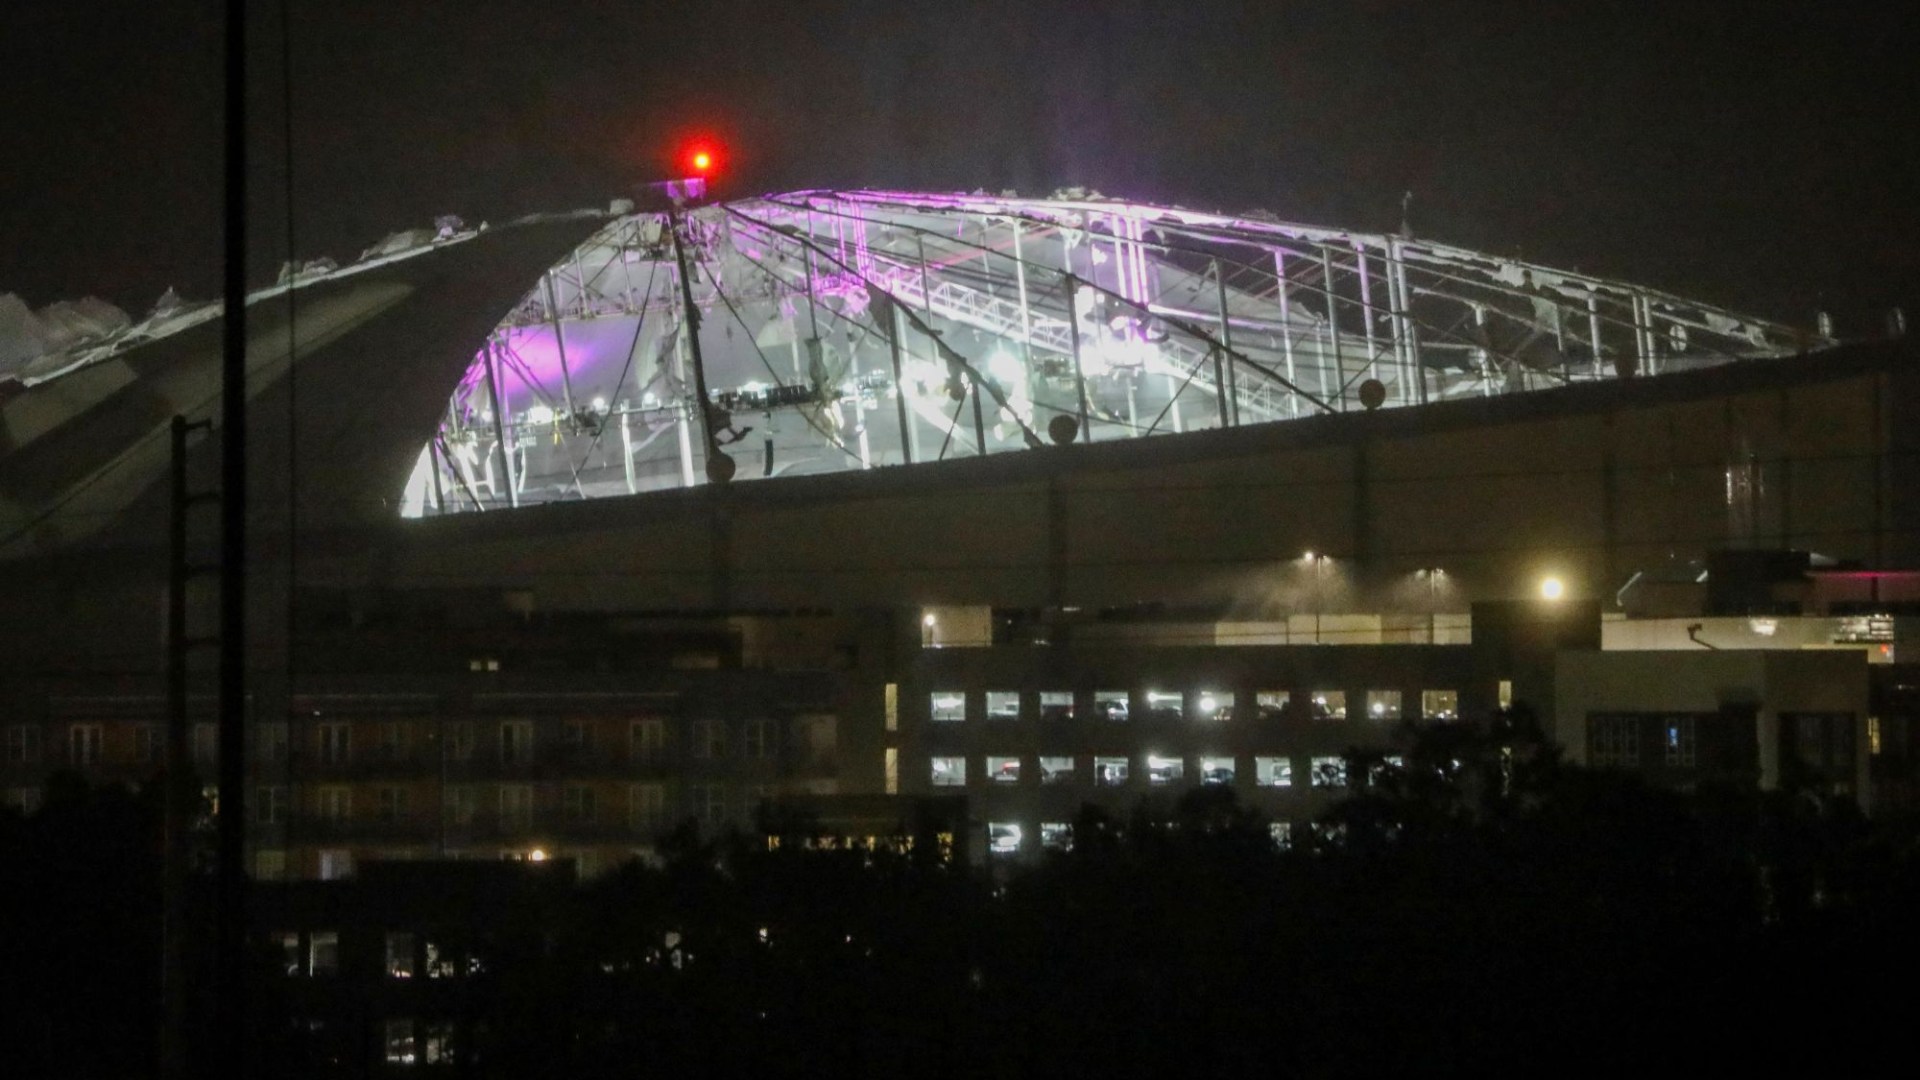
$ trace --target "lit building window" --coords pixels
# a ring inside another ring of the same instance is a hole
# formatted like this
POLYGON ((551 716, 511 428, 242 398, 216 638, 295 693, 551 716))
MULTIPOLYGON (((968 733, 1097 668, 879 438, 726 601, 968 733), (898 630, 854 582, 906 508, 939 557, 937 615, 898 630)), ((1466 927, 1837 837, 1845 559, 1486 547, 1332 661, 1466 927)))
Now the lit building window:
POLYGON ((1221 786, 1232 786, 1236 775, 1235 760, 1231 757, 1214 756, 1200 758, 1200 779, 1203 784, 1221 786))
POLYGON ((1316 756, 1311 759, 1311 786, 1315 788, 1344 788, 1347 783, 1347 764, 1345 758, 1340 756, 1316 756))
POLYGON ((1212 690, 1201 690, 1196 695, 1194 712, 1196 720, 1207 721, 1227 721, 1233 719, 1235 704, 1235 695, 1232 691, 1212 690))
POLYGON ((887 747, 884 751, 884 789, 886 794, 896 796, 899 792, 899 749, 895 747, 887 747))
POLYGON ((1040 842, 1043 849, 1070 851, 1072 847, 1072 824, 1064 822, 1041 822, 1040 827, 1040 842))
POLYGON ((1021 762, 1018 756, 988 756, 985 761, 988 781, 998 784, 1018 784, 1021 774, 1021 762))
POLYGON ((899 730, 899 704, 898 683, 890 682, 885 685, 883 695, 884 729, 890 732, 899 730))
POLYGON ((999 855, 1009 855, 1017 853, 1020 849, 1022 841, 1022 830, 1020 825, 1013 823, 993 822, 988 824, 988 849, 990 854, 999 855))
POLYGON ((278 881, 286 878, 287 852, 283 849, 261 849, 254 853, 253 879, 260 881, 278 881))
POLYGON ((1292 767, 1290 758, 1263 756, 1255 758, 1256 785, 1262 787, 1290 787, 1292 783, 1292 767))
POLYGON ((936 722, 958 722, 965 720, 965 695, 963 691, 934 691, 930 696, 930 718, 936 722))
POLYGON ((390 1019, 385 1022, 385 1048, 384 1059, 387 1064, 410 1066, 415 1063, 414 1021, 410 1019, 390 1019))
POLYGON ((1128 778, 1128 760, 1124 757, 1103 757, 1094 758, 1094 775, 1096 785, 1104 787, 1116 787, 1125 785, 1128 778))
POLYGON ((388 932, 385 936, 385 968, 387 977, 393 979, 411 979, 415 973, 414 934, 407 932, 388 932))
POLYGON ((1458 719, 1458 696, 1455 690, 1424 690, 1422 694, 1422 716, 1427 720, 1446 721, 1458 719))
POLYGON ((1020 716, 1020 694, 1016 691, 988 691, 985 696, 986 716, 988 720, 1017 720, 1020 716))
POLYGON ((1336 690, 1317 690, 1311 694, 1311 715, 1314 720, 1337 721, 1346 719, 1347 713, 1346 695, 1344 691, 1336 690))
POLYGON ((1401 719, 1402 713, 1402 693, 1397 690, 1371 690, 1366 693, 1368 718, 1377 721, 1388 721, 1401 719))
POLYGON ((1498 707, 1503 710, 1512 708, 1513 698, 1513 684, 1511 679, 1503 679, 1498 681, 1497 688, 1497 697, 1498 707))
POLYGON ((1038 759, 1041 784, 1055 784, 1068 783, 1073 780, 1075 771, 1075 759, 1070 756, 1043 756, 1038 759))
MULTIPOLYGON (((344 849, 328 849, 318 852, 319 874, 321 880, 341 880, 353 876, 353 861, 351 852, 344 849)), ((337 949, 337 940, 333 943, 337 949)))
POLYGON ((1074 694, 1069 691, 1041 691, 1038 696, 1039 716, 1044 721, 1072 720, 1075 713, 1074 694))
POLYGON ((1286 717, 1290 703, 1290 691, 1261 691, 1256 694, 1256 711, 1258 718, 1264 721, 1276 721, 1286 717))
POLYGON ((315 931, 309 937, 307 972, 316 977, 337 975, 339 970, 339 940, 337 931, 315 931))
POLYGON ((930 758, 930 784, 935 787, 964 787, 966 783, 966 762, 964 757, 954 756, 930 758))
POLYGON ((1671 717, 1664 724, 1665 762, 1668 767, 1692 768, 1696 763, 1696 736, 1695 719, 1691 717, 1671 717))
POLYGON ((1277 821, 1269 823, 1269 836, 1276 849, 1283 851, 1289 850, 1292 846, 1291 829, 1290 823, 1285 821, 1277 821))
POLYGON ((1176 691, 1147 690, 1145 694, 1145 701, 1148 719, 1158 721, 1178 721, 1183 719, 1185 715, 1184 695, 1176 691))
POLYGON ((421 1023, 419 1030, 419 1046, 420 1060, 429 1065, 456 1063, 453 1025, 446 1021, 421 1023))
POLYGON ((1130 717, 1129 696, 1126 690, 1103 690, 1096 692, 1094 705, 1096 716, 1113 721, 1127 721, 1130 717))
POLYGON ((1149 784, 1156 785, 1179 783, 1184 777, 1184 760, 1177 757, 1164 757, 1149 755, 1147 759, 1149 784))
POLYGON ((274 935, 274 940, 278 946, 280 968, 286 977, 300 977, 303 973, 303 958, 300 943, 300 934, 289 931, 274 935))

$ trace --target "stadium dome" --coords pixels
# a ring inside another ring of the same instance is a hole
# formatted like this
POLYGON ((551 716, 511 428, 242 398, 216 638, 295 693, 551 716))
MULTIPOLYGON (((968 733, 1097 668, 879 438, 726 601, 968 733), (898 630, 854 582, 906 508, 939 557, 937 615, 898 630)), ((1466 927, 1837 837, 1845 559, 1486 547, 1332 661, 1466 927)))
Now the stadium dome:
POLYGON ((1785 326, 1638 286, 1415 239, 1113 200, 1079 191, 1048 198, 874 191, 809 191, 617 217, 543 275, 492 333, 450 397, 440 428, 419 454, 403 505, 410 516, 619 495, 726 480, 778 478, 1007 453, 1063 443, 1133 439, 1683 370, 1824 345, 1785 326))
MULTIPOLYGON (((260 529, 319 529, 699 486, 843 472, 1189 433, 1667 373, 1829 347, 1831 339, 1653 289, 1423 240, 1116 200, 1074 190, 1049 198, 872 191, 806 191, 720 202, 535 216, 488 229, 450 219, 388 237, 345 266, 322 260, 284 268, 277 283, 249 297, 252 489, 257 507, 284 507, 260 529)), ((32 311, 0 297, 0 558, 122 539, 142 545, 163 534, 170 418, 211 419, 217 411, 220 307, 184 304, 171 294, 137 322, 93 301, 32 311)), ((211 453, 194 453, 195 483, 212 486, 211 453)))

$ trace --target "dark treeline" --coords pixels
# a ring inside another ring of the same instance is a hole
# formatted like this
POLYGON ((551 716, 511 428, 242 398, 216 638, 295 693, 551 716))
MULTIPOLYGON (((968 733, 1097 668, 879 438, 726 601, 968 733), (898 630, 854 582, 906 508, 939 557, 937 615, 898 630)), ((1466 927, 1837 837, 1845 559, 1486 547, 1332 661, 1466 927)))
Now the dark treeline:
MULTIPOLYGON (((1143 804, 1124 820, 1083 810, 1070 852, 980 871, 939 864, 926 844, 903 856, 674 834, 658 867, 633 865, 582 886, 541 925, 503 933, 463 1005, 465 1074, 511 1076, 766 1075, 1333 1075, 1420 1072, 1786 1067, 1833 1075, 1900 1060, 1920 887, 1913 822, 1866 821, 1845 802, 1793 791, 1659 791, 1622 774, 1564 766, 1522 717, 1416 730, 1398 767, 1355 754, 1352 795, 1277 849, 1266 821, 1220 788, 1197 788, 1170 805, 1143 804)), ((28 1056, 50 1075, 137 1075, 148 1057, 154 1020, 156 875, 150 806, 123 793, 66 787, 35 818, 4 825, 4 962, 28 1056)), ((253 1005, 277 1075, 304 1075, 296 1047, 274 1041, 286 1003, 267 983, 253 1005)))

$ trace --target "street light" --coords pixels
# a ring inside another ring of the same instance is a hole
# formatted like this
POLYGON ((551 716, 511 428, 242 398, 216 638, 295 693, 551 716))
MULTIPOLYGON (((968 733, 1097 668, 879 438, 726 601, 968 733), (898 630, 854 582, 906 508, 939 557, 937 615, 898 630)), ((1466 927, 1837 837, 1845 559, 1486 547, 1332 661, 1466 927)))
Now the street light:
POLYGON ((1559 577, 1549 575, 1540 581, 1539 590, 1542 598, 1549 601, 1557 601, 1563 598, 1565 591, 1565 585, 1559 577))

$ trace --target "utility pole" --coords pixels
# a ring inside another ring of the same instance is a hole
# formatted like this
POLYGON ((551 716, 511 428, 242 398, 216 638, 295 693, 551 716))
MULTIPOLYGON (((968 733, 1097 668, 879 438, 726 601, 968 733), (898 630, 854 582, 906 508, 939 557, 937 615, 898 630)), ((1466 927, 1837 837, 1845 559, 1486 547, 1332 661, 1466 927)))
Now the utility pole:
POLYGON ((247 476, 246 382, 247 292, 246 179, 247 14, 245 0, 229 0, 226 5, 225 66, 224 290, 221 424, 221 512, 218 727, 219 782, 215 1018, 220 1046, 218 1071, 237 1077, 247 1075, 249 1038, 245 1012, 246 871, 243 864, 245 811, 244 765, 247 641, 245 619, 247 476))
POLYGON ((164 842, 163 871, 161 1075, 168 1080, 180 1080, 190 1074, 186 1060, 188 923, 193 798, 189 736, 187 674, 189 650, 208 641, 188 637, 187 589, 192 575, 209 570, 192 566, 188 553, 188 514, 194 506, 219 500, 213 493, 193 493, 188 489, 187 454, 189 433, 212 430, 211 421, 190 422, 176 414, 171 425, 171 459, 167 657, 168 714, 164 753, 163 824, 164 842))

